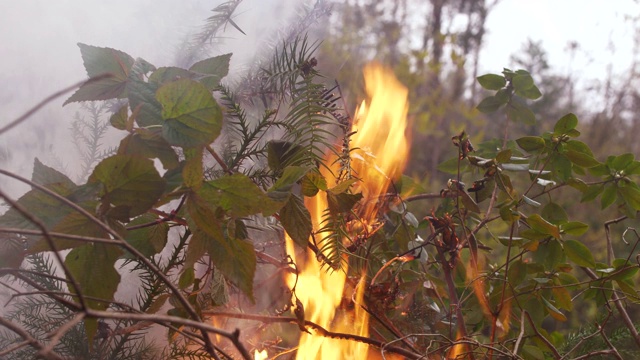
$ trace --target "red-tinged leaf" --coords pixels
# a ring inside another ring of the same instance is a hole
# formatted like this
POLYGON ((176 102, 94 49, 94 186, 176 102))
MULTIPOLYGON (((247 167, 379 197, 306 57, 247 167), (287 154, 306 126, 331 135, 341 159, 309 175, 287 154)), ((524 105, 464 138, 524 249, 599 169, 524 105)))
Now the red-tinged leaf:
POLYGON ((545 307, 551 316, 555 319, 563 322, 567 320, 566 316, 558 309, 545 298, 541 297, 542 300, 545 307))

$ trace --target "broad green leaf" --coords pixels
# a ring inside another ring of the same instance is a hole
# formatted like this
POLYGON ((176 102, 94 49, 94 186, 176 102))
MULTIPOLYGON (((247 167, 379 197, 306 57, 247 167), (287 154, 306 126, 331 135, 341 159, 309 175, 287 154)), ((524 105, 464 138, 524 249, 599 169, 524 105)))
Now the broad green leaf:
POLYGON ((221 271, 225 278, 237 286, 253 301, 253 283, 256 267, 256 258, 255 251, 252 244, 243 240, 213 237, 201 231, 195 231, 190 242, 200 243, 206 248, 213 263, 217 269, 221 271))
POLYGON ((270 199, 258 186, 254 184, 250 178, 242 174, 234 174, 221 177, 204 183, 197 193, 201 198, 210 203, 220 207, 229 213, 231 217, 239 218, 262 213, 267 216, 278 210, 283 205, 270 199))
POLYGON ((101 184, 102 188, 99 195, 102 199, 103 203, 126 207, 129 209, 129 217, 137 216, 145 212, 155 204, 164 191, 165 183, 158 173, 151 160, 127 155, 114 155, 103 160, 97 165, 89 178, 88 182, 101 184))
POLYGON ((590 174, 594 175, 595 176, 607 176, 611 174, 611 170, 608 166, 604 164, 601 164, 594 167, 588 169, 590 174))
POLYGON ((162 117, 165 121, 163 125, 163 136, 172 145, 187 147, 195 147, 207 145, 213 142, 220 134, 222 122, 222 111, 208 89, 203 85, 193 80, 187 79, 181 79, 164 85, 157 90, 156 97, 162 107, 162 117))
POLYGON ((571 150, 589 155, 589 156, 594 157, 594 155, 592 151, 589 147, 588 145, 581 141, 577 140, 570 140, 564 143, 566 144, 564 145, 566 150, 571 150))
MULTIPOLYGON (((127 231, 125 238, 127 242, 139 251, 146 257, 150 257, 162 251, 167 243, 169 227, 166 222, 161 222, 154 225, 127 231)), ((158 220, 158 218, 151 214, 143 214, 127 224, 128 227, 133 227, 139 225, 152 223, 158 220)), ((125 257, 130 258, 131 254, 126 254, 125 257)))
POLYGON ((618 187, 618 190, 626 203, 631 206, 635 210, 640 210, 640 191, 636 187, 628 186, 618 187))
POLYGON ((149 159, 158 158, 167 170, 175 168, 179 165, 178 157, 175 151, 163 137, 158 129, 154 129, 138 128, 130 134, 125 137, 119 144, 117 155, 129 155, 147 158, 149 159))
POLYGON ((544 352, 537 346, 525 344, 522 348, 521 354, 524 359, 527 360, 545 360, 544 352))
POLYGON ((336 194, 331 191, 327 191, 327 197, 328 207, 331 213, 336 216, 351 211, 355 205, 357 203, 362 199, 363 195, 360 193, 354 194, 350 194, 345 192, 336 194))
POLYGON ((457 158, 448 159, 437 165, 437 170, 438 170, 445 173, 452 174, 457 174, 459 169, 462 170, 462 164, 460 164, 460 160, 456 157, 457 158))
MULTIPOLYGON (((50 229, 69 213, 70 209, 62 203, 38 190, 30 190, 16 201, 31 214, 36 217, 46 225, 50 229)), ((17 210, 11 206, 0 218, 0 226, 27 229, 37 229, 37 227, 17 210)))
POLYGON ((303 148, 299 145, 295 145, 286 141, 272 140, 267 143, 267 159, 269 168, 275 171, 280 171, 285 167, 296 163, 296 159, 300 158, 303 148))
POLYGON ((554 127, 554 135, 562 135, 573 129, 577 126, 578 122, 578 118, 572 113, 567 114, 557 121, 554 127))
POLYGON ((564 243, 564 249, 565 253, 569 259, 578 265, 584 267, 595 268, 596 264, 592 254, 590 250, 583 244, 575 240, 565 240, 564 243))
POLYGON ((536 123, 536 119, 535 115, 532 110, 522 103, 513 102, 507 106, 507 113, 511 120, 515 122, 521 123, 527 125, 533 125, 536 123))
POLYGON ((200 61, 191 66, 189 70, 202 75, 199 80, 199 82, 205 85, 210 90, 212 90, 219 86, 220 80, 228 74, 229 68, 229 64, 232 54, 225 54, 200 61))
POLYGON ((513 286, 517 286, 521 284, 525 279, 527 275, 527 264, 520 260, 516 260, 510 264, 507 278, 509 282, 513 286))
POLYGON ((516 94, 523 97, 531 100, 535 100, 541 97, 543 95, 542 94, 539 89, 536 85, 533 85, 533 86, 527 89, 519 91, 516 91, 516 94))
POLYGON ((198 147, 196 148, 188 148, 184 150, 185 158, 185 164, 182 170, 182 178, 184 183, 186 187, 197 189, 202 185, 204 179, 203 160, 203 147, 198 147))
POLYGON ((112 126, 117 129, 122 130, 127 130, 128 116, 128 104, 126 104, 122 106, 121 105, 120 109, 113 113, 110 117, 109 121, 112 126))
POLYGON ((134 62, 133 58, 124 52, 109 48, 96 47, 78 43, 87 73, 90 78, 94 78, 106 74, 110 74, 110 77, 84 83, 72 96, 65 101, 63 105, 73 102, 80 101, 105 100, 120 97, 122 96, 126 88, 129 72, 134 62))
POLYGON ((571 222, 568 222, 564 223, 560 226, 561 230, 564 234, 575 236, 579 236, 584 234, 588 229, 588 225, 584 223, 575 221, 571 222))
POLYGON ((618 285, 618 286, 626 296, 626 298, 636 304, 640 303, 640 298, 634 284, 632 280, 626 279, 628 280, 615 280, 616 285, 618 285))
POLYGON ((528 152, 535 152, 544 149, 545 145, 545 141, 542 137, 532 136, 526 136, 515 140, 519 147, 528 152))
POLYGON ((195 272, 193 267, 188 267, 183 270, 183 271, 179 278, 178 283, 179 288, 184 290, 185 289, 193 284, 195 279, 195 272))
POLYGON ((530 74, 518 74, 512 78, 512 83, 516 91, 521 91, 526 90, 534 86, 534 81, 530 74))
MULTIPOLYGON (((120 282, 120 276, 114 267, 115 263, 121 254, 121 250, 114 246, 96 243, 81 246, 74 249, 65 257, 65 265, 80 287, 81 294, 85 296, 97 299, 85 299, 87 306, 92 309, 97 310, 106 310, 111 302, 114 300, 114 295, 120 282), (104 301, 96 300, 103 299, 104 301)), ((97 329, 97 322, 85 321, 85 328, 90 342, 92 341, 97 329)), ((68 283, 69 292, 76 294, 75 289, 68 283)))
POLYGON ((176 67, 160 67, 150 75, 148 81, 157 85, 158 87, 166 83, 178 80, 179 79, 194 79, 198 75, 185 69, 180 68, 176 67))
POLYGON ((635 175, 640 174, 640 161, 634 160, 632 163, 627 166, 624 170, 626 175, 635 175))
POLYGON ((615 157, 610 163, 610 167, 615 170, 619 171, 623 170, 628 166, 634 161, 634 154, 630 153, 626 153, 615 157))
POLYGON ((555 319, 563 322, 567 320, 566 316, 550 302, 544 297, 541 297, 542 300, 545 307, 551 316, 555 319))
POLYGON ((314 196, 321 190, 327 191, 327 183, 325 178, 317 171, 311 171, 306 174, 302 180, 301 185, 301 189, 304 196, 310 197, 314 196))
POLYGON ((567 150, 564 154, 571 162, 579 166, 586 168, 590 168, 595 166, 600 165, 600 162, 598 161, 591 155, 573 150, 567 150))
POLYGON ((34 158, 34 166, 31 180, 36 183, 44 186, 60 194, 69 194, 73 189, 77 188, 76 184, 65 175, 58 171, 41 163, 38 158, 34 158))
POLYGON ((633 278, 639 270, 637 264, 633 264, 629 262, 625 259, 615 259, 612 265, 616 268, 615 274, 611 276, 611 279, 616 280, 624 280, 633 278))
POLYGON ((601 209, 605 209, 614 203, 616 199, 617 195, 617 187, 615 184, 611 183, 605 185, 605 188, 601 198, 601 209))
POLYGON ((488 90, 498 90, 506 86, 506 80, 503 76, 494 74, 488 74, 477 77, 479 84, 484 88, 488 90))
MULTIPOLYGON (((564 309, 568 311, 573 311, 573 305, 572 298, 569 292, 566 288, 562 287, 553 287, 552 290, 553 296, 554 294, 555 303, 560 309, 564 309)), ((555 284, 558 285, 560 284, 555 284)))
POLYGON ((285 230, 296 244, 304 248, 308 245, 312 230, 312 223, 310 214, 303 202, 304 201, 297 196, 292 194, 285 205, 280 211, 280 220, 285 230))
POLYGON ((477 107, 478 110, 483 113, 491 113, 497 111, 504 103, 497 99, 493 96, 488 96, 479 103, 477 107))
MULTIPOLYGON (((93 221, 78 212, 73 211, 69 213, 56 224, 52 227, 51 231, 60 233, 108 239, 110 238, 106 231, 100 226, 93 221)), ((86 244, 86 242, 54 237, 54 241, 57 249, 62 250, 73 248, 86 244)), ((50 250, 48 242, 43 237, 29 248, 29 253, 35 253, 50 250)))
POLYGON ((541 216, 548 221, 553 224, 558 225, 568 222, 568 216, 566 212, 563 207, 554 202, 550 202, 545 205, 541 212, 541 216))
POLYGON ((157 126, 163 124, 162 111, 162 107, 156 98, 156 92, 158 89, 159 85, 142 81, 135 78, 130 79, 127 85, 127 89, 129 105, 136 122, 140 127, 157 126))
POLYGON ((534 260, 539 264, 543 264, 546 271, 554 271, 558 265, 564 261, 564 255, 562 249, 562 247, 557 240, 552 240, 545 243, 541 243, 535 253, 533 253, 534 260))
POLYGON ((598 185, 593 185, 589 186, 587 190, 583 193, 583 195, 581 199, 581 202, 588 202, 593 200, 604 191, 604 185, 602 184, 596 184, 598 185))
POLYGON ((553 236, 554 238, 559 239, 560 237, 559 227, 547 221, 537 214, 533 214, 526 219, 527 223, 531 226, 531 228, 541 233, 553 236))
POLYGON ((290 192, 293 185, 300 181, 312 168, 309 166, 301 167, 303 166, 288 166, 285 167, 281 177, 277 180, 275 184, 269 189, 270 192, 275 191, 290 192))
POLYGON ((512 150, 510 149, 506 149, 502 150, 496 155, 495 160, 499 163, 506 163, 510 162, 512 154, 512 150))
POLYGON ((551 166, 557 177, 562 181, 566 181, 572 177, 572 162, 563 154, 555 154, 551 161, 551 166))

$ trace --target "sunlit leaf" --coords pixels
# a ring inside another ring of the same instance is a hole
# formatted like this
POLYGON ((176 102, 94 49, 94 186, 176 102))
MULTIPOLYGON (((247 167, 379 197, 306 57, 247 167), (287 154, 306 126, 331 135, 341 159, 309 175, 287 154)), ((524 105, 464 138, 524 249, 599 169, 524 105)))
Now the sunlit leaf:
POLYGON ((285 205, 280 211, 280 220, 285 230, 296 244, 304 248, 307 246, 312 230, 312 224, 311 217, 302 200, 297 195, 291 195, 285 205))
POLYGON ((303 178, 301 184, 301 189, 304 196, 310 197, 314 196, 321 190, 327 191, 327 183, 325 178, 317 171, 309 171, 303 178))

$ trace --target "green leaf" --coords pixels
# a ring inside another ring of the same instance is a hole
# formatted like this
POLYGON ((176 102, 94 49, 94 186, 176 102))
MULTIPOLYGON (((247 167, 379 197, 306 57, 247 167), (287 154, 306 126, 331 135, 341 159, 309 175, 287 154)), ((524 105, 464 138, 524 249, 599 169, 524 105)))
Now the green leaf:
POLYGON ((544 149, 545 145, 545 141, 542 137, 534 136, 526 136, 515 140, 519 147, 528 152, 535 152, 544 149))
POLYGON ((605 188, 601 198, 601 209, 605 209, 614 203, 616 199, 617 195, 617 186, 614 184, 610 183, 605 185, 605 188))
POLYGON ((554 135, 561 135, 565 134, 571 130, 575 129, 578 123, 578 118, 572 113, 567 114, 557 121, 554 127, 554 135))
POLYGON ((197 148, 189 148, 184 150, 185 158, 185 164, 182 170, 182 178, 184 183, 186 187, 197 189, 201 186, 204 179, 203 160, 203 150, 202 146, 197 148))
POLYGON ((114 155, 103 160, 97 165, 89 178, 88 182, 101 184, 102 188, 99 195, 102 199, 103 203, 118 206, 123 206, 129 209, 129 217, 133 217, 144 213, 155 204, 164 191, 165 183, 158 173, 151 160, 127 155, 114 155))
MULTIPOLYGON (((127 242, 139 251, 146 257, 150 257, 161 252, 164 248, 167 242, 169 227, 165 221, 154 225, 127 231, 125 238, 127 242)), ((133 227, 139 225, 152 223, 158 220, 158 218, 151 214, 143 214, 127 224, 128 227, 133 227)), ((131 254, 126 254, 125 258, 132 258, 131 254)))
POLYGON ((190 71, 203 75, 200 77, 199 82, 205 85, 210 90, 212 90, 219 86, 220 80, 228 74, 229 68, 229 64, 232 54, 225 54, 200 61, 191 66, 190 71))
POLYGON ((160 160, 166 170, 176 168, 179 164, 178 157, 175 151, 163 137, 158 129, 154 129, 138 128, 121 140, 117 154, 120 155, 130 155, 152 159, 156 158, 160 160))
POLYGON ((635 210, 640 210, 640 191, 636 187, 628 186, 625 186, 617 188, 625 202, 635 210))
POLYGON ((109 48, 102 48, 78 43, 87 73, 90 78, 94 78, 101 75, 110 74, 110 77, 105 78, 84 83, 72 96, 65 101, 63 105, 73 102, 81 101, 104 100, 121 97, 126 88, 129 72, 134 62, 133 58, 124 52, 109 48))
POLYGON ((57 193, 67 194, 77 187, 77 185, 65 175, 58 171, 41 163, 38 158, 34 158, 34 166, 31 180, 36 183, 44 186, 47 188, 52 190, 57 193))
POLYGON ((110 124, 115 128, 121 130, 127 130, 128 114, 128 103, 119 108, 116 112, 112 114, 109 120, 110 124))
POLYGON ((566 316, 558 309, 552 304, 544 297, 541 297, 541 298, 546 309, 553 318, 559 321, 563 322, 567 320, 566 316))
POLYGON ((542 94, 537 86, 534 85, 526 90, 516 91, 516 94, 523 97, 531 100, 535 100, 541 97, 543 95, 542 94))
POLYGON ((563 224, 560 226, 561 230, 564 234, 575 236, 579 236, 583 235, 588 229, 590 227, 586 224, 581 222, 575 221, 571 222, 567 222, 563 224))
POLYGON ((564 154, 571 162, 579 166, 586 168, 591 168, 601 164, 591 155, 573 150, 567 150, 564 154))
POLYGON ((286 192, 290 192, 293 185, 300 181, 313 167, 307 166, 304 167, 300 166, 288 166, 285 167, 282 175, 276 182, 269 190, 269 192, 278 191, 286 192))
POLYGON ((526 106, 526 104, 522 103, 512 102, 507 108, 507 113, 510 118, 515 122, 521 123, 527 125, 536 125, 536 119, 535 115, 531 109, 526 106))
MULTIPOLYGON (((105 310, 109 307, 110 302, 114 300, 114 295, 120 282, 120 276, 114 267, 115 263, 121 254, 121 250, 114 246, 103 244, 95 243, 81 246, 74 249, 65 257, 65 265, 80 287, 81 294, 96 299, 85 299, 87 306, 92 309, 97 310, 105 310), (104 301, 97 300, 102 298, 104 301)), ((85 322, 85 326, 89 342, 92 341, 97 329, 97 323, 85 322)), ((69 292, 76 294, 75 289, 68 283, 69 292)))
POLYGON ((640 297, 638 296, 638 292, 635 287, 635 284, 630 280, 615 280, 615 282, 622 291, 626 296, 626 298, 633 302, 637 304, 640 303, 640 297))
POLYGON ((588 202, 593 200, 604 191, 604 186, 603 184, 599 184, 597 185, 592 185, 588 187, 587 191, 584 192, 582 198, 581 197, 581 202, 588 202))
POLYGON ((280 220, 285 230, 296 244, 304 248, 308 245, 312 230, 312 223, 310 214, 303 202, 304 201, 297 196, 292 194, 285 205, 280 211, 280 220))
POLYGON ((501 163, 506 163, 510 162, 512 154, 512 150, 510 149, 506 149, 499 151, 495 158, 496 162, 501 163))
POLYGON ((611 168, 617 171, 619 171, 623 170, 628 166, 634 161, 634 154, 630 153, 626 153, 615 157, 611 162, 610 165, 611 168))
POLYGON ((163 136, 172 145, 187 147, 195 147, 207 145, 213 142, 220 134, 222 122, 222 113, 220 108, 209 91, 204 85, 189 79, 181 79, 164 85, 157 90, 156 97, 162 107, 162 117, 165 121, 163 125, 163 136))
POLYGON ((488 96, 479 103, 477 107, 478 110, 483 113, 491 113, 497 111, 504 103, 500 101, 500 100, 493 96, 488 96))
POLYGON ((179 278, 178 283, 179 288, 184 290, 185 289, 193 284, 195 279, 195 272, 193 267, 188 267, 183 270, 183 271, 179 278))
POLYGON ((611 276, 611 280, 623 280, 632 279, 637 273, 639 269, 637 264, 635 265, 629 262, 625 259, 615 259, 612 265, 616 268, 615 274, 611 276))
POLYGON ((129 80, 127 85, 127 89, 129 104, 132 114, 136 122, 140 127, 157 126, 163 124, 162 111, 162 107, 156 98, 156 92, 159 86, 158 84, 144 82, 134 77, 129 80))
POLYGON ((224 176, 204 183, 197 193, 200 197, 211 204, 218 206, 228 212, 230 216, 237 218, 244 217, 261 213, 267 216, 278 210, 283 205, 273 201, 256 185, 252 182, 250 178, 242 174, 233 174, 224 176))
POLYGON ((477 77, 479 84, 484 88, 488 90, 498 90, 506 86, 506 81, 504 77, 500 75, 494 74, 488 74, 477 77))
POLYGON ((541 212, 541 216, 545 219, 551 223, 555 225, 559 225, 568 222, 568 216, 564 208, 557 204, 558 203, 550 202, 545 205, 541 212))
POLYGON ((527 344, 522 347, 522 351, 521 353, 522 357, 526 360, 545 360, 544 352, 538 347, 533 345, 529 345, 527 344))
POLYGON ((190 242, 200 243, 206 248, 213 263, 217 269, 221 271, 225 278, 234 284, 248 296, 253 302, 253 283, 256 267, 256 255, 253 245, 247 241, 235 239, 228 239, 217 237, 213 237, 201 231, 195 231, 190 242))
POLYGON ((182 68, 174 67, 160 67, 150 75, 148 79, 149 83, 153 83, 159 87, 164 84, 170 82, 180 79, 193 79, 197 77, 197 74, 194 73, 182 68))
POLYGON ((452 174, 456 174, 458 173, 459 165, 461 171, 463 167, 461 163, 460 165, 460 160, 456 157, 457 158, 448 159, 437 165, 437 170, 438 170, 445 173, 452 174))
POLYGON ((564 251, 568 258, 576 264, 584 267, 595 268, 596 264, 592 254, 588 248, 583 244, 575 240, 565 240, 564 243, 564 251))
POLYGON ((327 183, 325 178, 317 171, 309 171, 302 180, 301 185, 302 194, 305 196, 310 197, 314 196, 321 190, 327 191, 327 183))
POLYGON ((531 226, 531 228, 539 232, 544 234, 553 236, 554 238, 559 239, 560 237, 559 227, 547 221, 537 214, 533 214, 526 219, 527 223, 531 226))

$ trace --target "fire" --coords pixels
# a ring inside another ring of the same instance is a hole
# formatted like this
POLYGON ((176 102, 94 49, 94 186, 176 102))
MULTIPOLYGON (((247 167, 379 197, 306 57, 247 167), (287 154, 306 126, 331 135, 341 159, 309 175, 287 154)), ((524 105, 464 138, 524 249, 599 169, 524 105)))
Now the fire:
POLYGON ((268 358, 268 354, 266 350, 262 350, 262 351, 255 350, 254 353, 254 360, 267 360, 268 358))
MULTIPOLYGON (((357 110, 352 130, 357 131, 351 138, 351 148, 359 148, 352 155, 352 168, 354 176, 361 180, 356 186, 355 191, 363 194, 361 217, 368 224, 375 224, 380 206, 377 201, 387 192, 393 178, 400 175, 406 163, 410 144, 405 133, 407 127, 406 118, 408 106, 407 99, 408 90, 395 78, 392 71, 373 63, 364 69, 364 74, 367 94, 371 101, 368 107, 364 102, 357 110)), ((322 268, 312 251, 308 250, 306 256, 296 256, 293 243, 287 236, 286 249, 297 265, 299 271, 295 293, 304 309, 305 320, 315 323, 330 331, 348 333, 368 337, 368 314, 358 305, 363 303, 366 282, 363 275, 352 294, 344 294, 346 281, 346 271, 328 271, 322 268), (338 310, 343 298, 353 299, 356 304, 353 310, 338 310)), ((296 359, 368 359, 367 345, 353 341, 326 338, 314 333, 314 329, 309 329, 311 333, 302 332, 296 359)), ((305 198, 305 204, 311 214, 314 229, 319 229, 322 213, 327 207, 327 201, 322 195, 311 198, 305 198)), ((292 288, 297 278, 293 274, 287 278, 288 285, 292 288)), ((315 238, 321 238, 323 234, 317 234, 315 238)), ((328 159, 327 163, 333 163, 332 159, 328 159)))

